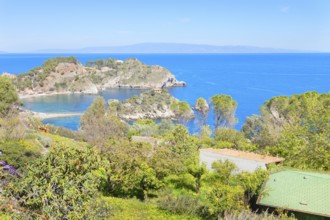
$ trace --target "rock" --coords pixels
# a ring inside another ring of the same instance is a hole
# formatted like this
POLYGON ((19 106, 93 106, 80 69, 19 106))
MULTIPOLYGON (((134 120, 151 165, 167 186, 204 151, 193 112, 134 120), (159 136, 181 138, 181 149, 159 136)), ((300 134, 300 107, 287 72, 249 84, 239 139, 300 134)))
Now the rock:
POLYGON ((1 76, 6 77, 12 79, 16 79, 17 78, 15 74, 12 74, 5 72, 1 74, 1 76))
POLYGON ((34 95, 37 94, 62 94, 68 92, 76 93, 83 92, 81 93, 95 94, 103 90, 110 88, 121 88, 144 89, 165 88, 177 86, 185 86, 185 82, 176 80, 175 76, 165 68, 160 66, 148 66, 136 59, 130 59, 123 61, 118 60, 92 61, 90 66, 84 66, 77 62, 75 58, 63 58, 59 57, 47 61, 42 65, 31 70, 27 73, 16 76, 12 74, 4 73, 5 76, 15 79, 14 82, 19 90, 19 95, 26 94, 34 95))

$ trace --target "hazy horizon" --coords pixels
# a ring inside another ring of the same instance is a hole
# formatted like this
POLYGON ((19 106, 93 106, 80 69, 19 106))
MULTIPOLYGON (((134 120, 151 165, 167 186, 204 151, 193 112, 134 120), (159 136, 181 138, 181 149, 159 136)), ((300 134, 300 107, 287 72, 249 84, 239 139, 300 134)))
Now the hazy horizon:
POLYGON ((97 3, 90 1, 66 1, 46 2, 38 0, 23 1, 18 4, 14 1, 0 0, 0 50, 13 53, 55 49, 60 50, 75 50, 88 47, 116 47, 146 43, 168 43, 228 46, 242 45, 250 47, 275 48, 290 50, 330 52, 330 16, 328 12, 330 8, 330 1, 324 0, 315 1, 301 0, 280 0, 262 1, 254 0, 246 1, 242 0, 224 1, 209 0, 202 2, 163 0, 155 2, 147 0, 137 2, 132 0, 116 1, 101 1, 97 3))
POLYGON ((40 49, 39 50, 23 51, 16 52, 0 51, 0 53, 8 53, 12 54, 17 53, 65 53, 71 54, 78 53, 142 53, 165 53, 163 54, 170 53, 181 53, 185 54, 194 53, 218 54, 225 53, 328 53, 324 51, 301 50, 297 50, 284 48, 262 47, 247 45, 220 45, 198 44, 176 43, 161 42, 155 43, 147 43, 141 43, 128 45, 112 46, 104 45, 106 46, 92 46, 73 49, 54 48, 40 49))

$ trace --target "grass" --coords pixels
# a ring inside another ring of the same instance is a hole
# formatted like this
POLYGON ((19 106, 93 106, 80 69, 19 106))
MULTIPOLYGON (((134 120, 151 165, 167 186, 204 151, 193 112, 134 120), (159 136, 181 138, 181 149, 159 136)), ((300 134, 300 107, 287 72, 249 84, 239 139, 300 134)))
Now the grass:
POLYGON ((167 220, 173 220, 198 219, 200 218, 195 218, 188 216, 179 215, 160 209, 155 205, 142 202, 136 199, 126 199, 110 197, 103 198, 114 208, 114 215, 108 218, 110 219, 119 220, 125 219, 130 220, 167 220))

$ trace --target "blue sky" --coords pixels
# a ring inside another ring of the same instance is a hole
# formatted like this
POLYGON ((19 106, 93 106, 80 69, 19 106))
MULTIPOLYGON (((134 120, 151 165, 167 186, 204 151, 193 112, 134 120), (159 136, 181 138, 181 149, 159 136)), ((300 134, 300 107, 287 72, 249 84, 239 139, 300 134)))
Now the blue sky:
POLYGON ((92 0, 0 0, 0 51, 16 52, 43 49, 71 49, 98 46, 108 46, 125 45, 148 42, 166 42, 223 45, 244 45, 279 48, 324 51, 330 51, 330 0, 198 0, 92 0))

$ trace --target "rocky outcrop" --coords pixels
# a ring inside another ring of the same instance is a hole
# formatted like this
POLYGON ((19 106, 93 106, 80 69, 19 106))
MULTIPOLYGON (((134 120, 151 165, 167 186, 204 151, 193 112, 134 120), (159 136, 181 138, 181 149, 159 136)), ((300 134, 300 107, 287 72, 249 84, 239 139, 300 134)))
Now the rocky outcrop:
POLYGON ((129 59, 124 61, 108 59, 109 60, 91 61, 85 66, 80 63, 73 57, 67 58, 60 57, 48 60, 41 66, 35 68, 24 74, 20 74, 14 80, 19 92, 20 96, 61 94, 74 93, 95 94, 103 90, 110 88, 131 88, 135 89, 156 88, 164 88, 178 86, 185 86, 185 83, 177 80, 174 75, 165 68, 160 66, 149 66, 144 64, 136 59, 129 59))
POLYGON ((10 73, 5 72, 0 75, 0 76, 5 77, 12 79, 16 80, 15 79, 17 78, 15 74, 12 74, 10 73))
POLYGON ((164 118, 176 120, 182 117, 186 119, 190 119, 194 118, 194 111, 190 108, 185 110, 184 114, 177 114, 172 107, 175 103, 181 102, 169 94, 166 90, 152 90, 140 94, 139 96, 134 96, 128 99, 123 101, 113 100, 109 100, 109 114, 114 114, 122 119, 126 120, 149 119, 157 119, 164 118))

